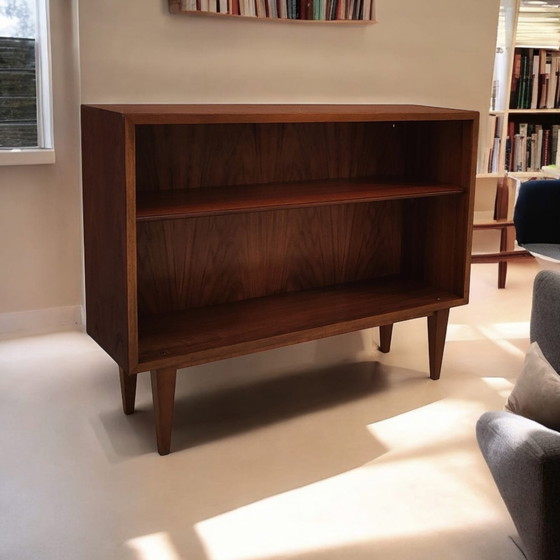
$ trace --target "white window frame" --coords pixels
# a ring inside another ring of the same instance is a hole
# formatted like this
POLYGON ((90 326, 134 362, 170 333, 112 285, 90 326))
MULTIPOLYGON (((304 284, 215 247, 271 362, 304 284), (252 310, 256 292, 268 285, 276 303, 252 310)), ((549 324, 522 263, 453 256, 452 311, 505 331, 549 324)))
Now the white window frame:
POLYGON ((37 97, 37 127, 39 148, 0 148, 0 166, 11 165, 49 164, 55 163, 55 154, 53 136, 52 85, 51 70, 51 60, 49 15, 48 0, 36 0, 36 38, 35 42, 37 97))

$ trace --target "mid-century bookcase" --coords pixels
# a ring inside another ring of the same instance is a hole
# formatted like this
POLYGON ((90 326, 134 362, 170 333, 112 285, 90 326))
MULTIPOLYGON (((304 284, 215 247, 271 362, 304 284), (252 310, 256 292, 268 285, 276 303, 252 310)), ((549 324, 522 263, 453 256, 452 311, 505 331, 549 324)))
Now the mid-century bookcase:
POLYGON ((124 412, 133 413, 137 373, 151 370, 158 452, 170 453, 176 369, 338 334, 380 326, 380 350, 389 352, 393 322, 427 316, 431 379, 439 379, 450 307, 466 304, 468 297, 478 113, 468 111, 418 106, 376 105, 93 105, 82 107, 83 185, 87 331, 119 366, 124 412))

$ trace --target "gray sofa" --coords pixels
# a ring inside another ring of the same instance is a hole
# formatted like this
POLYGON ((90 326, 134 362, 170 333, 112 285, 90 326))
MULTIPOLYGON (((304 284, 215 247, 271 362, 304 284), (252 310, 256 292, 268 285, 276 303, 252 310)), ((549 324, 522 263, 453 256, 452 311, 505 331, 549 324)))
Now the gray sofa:
MULTIPOLYGON (((507 411, 493 411, 484 413, 477 422, 476 430, 479 446, 518 532, 523 552, 528 560, 560 560, 560 433, 531 420, 507 411)), ((560 372, 560 273, 552 270, 541 270, 534 281, 530 331, 531 342, 537 342, 547 360, 556 372, 560 372)))

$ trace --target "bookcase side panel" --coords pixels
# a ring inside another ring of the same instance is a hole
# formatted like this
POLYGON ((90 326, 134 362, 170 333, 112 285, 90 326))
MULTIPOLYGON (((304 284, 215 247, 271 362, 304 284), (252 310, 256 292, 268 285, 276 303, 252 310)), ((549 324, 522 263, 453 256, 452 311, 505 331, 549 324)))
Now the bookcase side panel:
POLYGON ((133 145, 133 136, 121 115, 94 109, 84 106, 82 110, 82 149, 84 237, 87 332, 120 366, 130 371, 137 364, 137 324, 135 300, 136 283, 135 274, 134 207, 132 190, 134 186, 133 145))
POLYGON ((448 290, 463 298, 468 297, 472 231, 476 143, 477 121, 426 123, 425 140, 413 164, 422 168, 419 172, 438 182, 450 182, 462 187, 462 193, 447 197, 437 197, 409 202, 405 216, 406 232, 403 238, 406 245, 403 249, 404 266, 412 278, 418 278, 442 289, 448 290))
POLYGON ((174 311, 341 284, 400 273, 400 242, 402 223, 402 201, 338 205, 322 207, 247 213, 191 219, 138 223, 138 284, 140 312, 148 314, 174 311))

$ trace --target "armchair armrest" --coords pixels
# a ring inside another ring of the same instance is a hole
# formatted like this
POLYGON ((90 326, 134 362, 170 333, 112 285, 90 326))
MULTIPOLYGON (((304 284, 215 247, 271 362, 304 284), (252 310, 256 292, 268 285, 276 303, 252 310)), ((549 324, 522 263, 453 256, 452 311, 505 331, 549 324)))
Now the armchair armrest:
POLYGON ((560 434, 533 421, 506 411, 485 412, 477 422, 476 430, 479 446, 519 534, 525 554, 529 560, 558 560, 560 556, 560 434))

